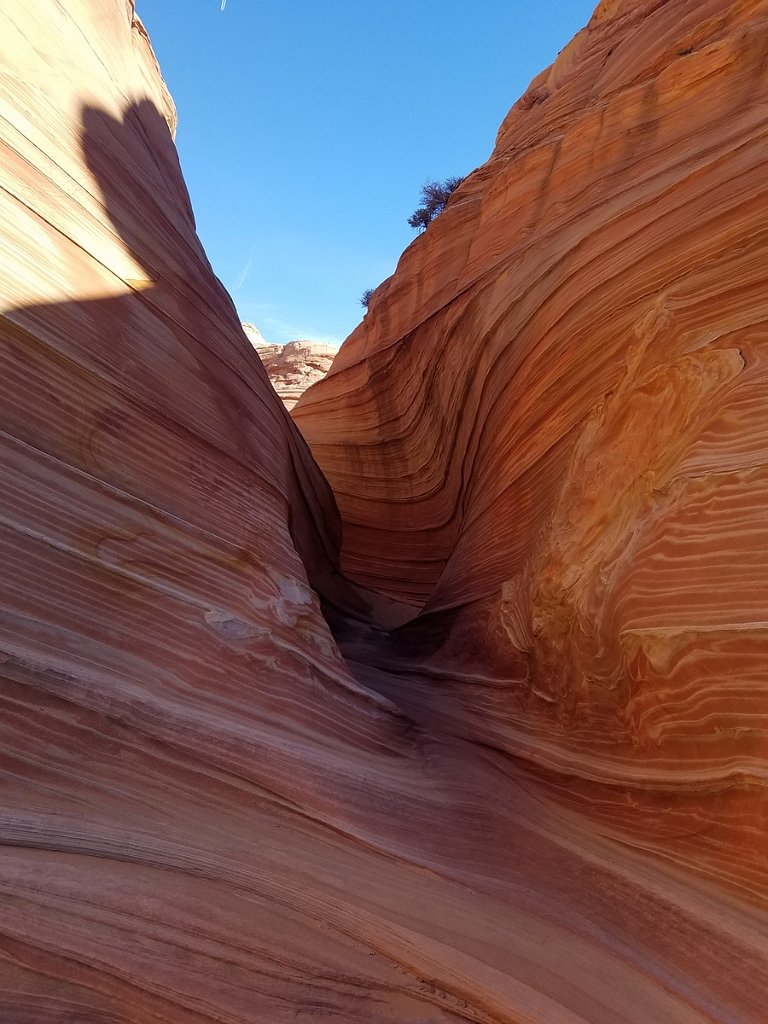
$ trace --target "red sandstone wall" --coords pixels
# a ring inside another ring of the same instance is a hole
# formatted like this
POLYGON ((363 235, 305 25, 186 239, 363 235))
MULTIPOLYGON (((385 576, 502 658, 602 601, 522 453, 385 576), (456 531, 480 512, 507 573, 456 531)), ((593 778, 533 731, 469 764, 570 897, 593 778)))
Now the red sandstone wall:
POLYGON ((405 252, 395 275, 376 292, 362 324, 344 345, 329 376, 302 399, 293 413, 335 491, 344 521, 343 565, 355 579, 433 615, 377 655, 391 673, 382 688, 421 719, 504 750, 559 797, 593 817, 602 829, 762 903, 768 880, 768 732, 768 515, 768 193, 764 161, 768 144, 768 3, 719 0, 640 0, 601 4, 592 20, 507 115, 490 160, 467 179, 444 212, 405 252))

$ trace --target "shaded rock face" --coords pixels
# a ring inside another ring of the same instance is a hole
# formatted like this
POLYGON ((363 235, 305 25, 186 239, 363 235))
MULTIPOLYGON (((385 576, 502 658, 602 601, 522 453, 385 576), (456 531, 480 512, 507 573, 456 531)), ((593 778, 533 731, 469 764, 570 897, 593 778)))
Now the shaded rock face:
POLYGON ((330 369, 337 350, 332 346, 309 341, 298 340, 282 345, 275 345, 266 343, 258 330, 249 324, 243 324, 244 332, 255 348, 277 393, 288 410, 292 409, 303 393, 315 383, 323 379, 330 369))
POLYGON ((72 1021, 258 1024, 267 1021, 701 1024, 761 1021, 766 991, 762 716, 765 709, 762 621, 745 613, 764 598, 759 540, 760 513, 764 198, 753 164, 764 124, 761 4, 608 2, 504 126, 495 155, 412 248, 323 383, 297 407, 346 516, 345 565, 376 592, 349 584, 338 572, 340 526, 334 496, 276 394, 202 253, 171 138, 175 117, 144 32, 128 0, 16 3, 0 4, 5 113, 0 122, 0 353, 4 386, 0 414, 0 908, 0 1020, 23 1024, 72 1021), (386 634, 375 623, 402 621, 424 603, 427 612, 386 634))

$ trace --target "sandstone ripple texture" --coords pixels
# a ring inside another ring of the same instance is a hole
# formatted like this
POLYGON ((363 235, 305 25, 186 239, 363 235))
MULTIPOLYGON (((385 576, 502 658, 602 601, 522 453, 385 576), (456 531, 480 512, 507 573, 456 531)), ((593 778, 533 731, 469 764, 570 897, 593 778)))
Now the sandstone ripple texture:
POLYGON ((365 323, 295 410, 335 495, 272 386, 201 248, 172 139, 176 116, 132 0, 0 0, 0 565, 0 1022, 10 1024, 457 1024, 765 1024, 767 1002, 765 740, 766 225, 766 2, 609 1, 512 111, 489 163, 471 176, 373 299, 365 323))
POLYGON ((332 486, 344 520, 343 567, 352 578, 403 604, 410 625, 382 646, 379 662, 390 671, 386 692, 412 714, 512 756, 559 801, 594 820, 600 829, 761 907, 768 891, 768 289, 768 4, 759 0, 614 0, 600 4, 591 20, 508 113, 489 161, 466 179, 445 210, 403 255, 395 275, 377 290, 362 324, 344 345, 329 376, 300 401, 293 414, 332 486))

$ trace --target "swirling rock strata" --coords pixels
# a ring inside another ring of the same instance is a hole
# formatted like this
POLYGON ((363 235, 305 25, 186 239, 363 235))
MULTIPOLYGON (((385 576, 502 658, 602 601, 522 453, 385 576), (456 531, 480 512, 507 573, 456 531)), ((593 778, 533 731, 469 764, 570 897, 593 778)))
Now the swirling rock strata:
POLYGON ((409 605, 421 618, 381 647, 382 689, 417 717, 508 753, 540 785, 597 821, 600 828, 764 906, 768 883, 768 629, 768 406, 768 192, 764 165, 768 138, 768 3, 721 0, 627 0, 600 4, 591 22, 535 81, 503 122, 491 159, 466 179, 442 214, 405 252, 394 276, 375 292, 364 322, 344 345, 329 376, 303 397, 293 413, 335 492, 344 521, 343 567, 353 578, 409 605))
MULTIPOLYGON (((431 663, 412 682, 409 713, 379 692, 406 679, 365 661, 351 673, 325 623, 316 591, 343 627, 348 647, 371 653, 375 644, 366 606, 375 599, 352 591, 336 573, 338 526, 333 496, 271 387, 199 245, 170 133, 175 117, 144 33, 128 0, 0 3, 0 49, 4 82, 0 138, 0 346, 4 387, 0 415, 0 558, 0 1020, 21 1024, 86 1021, 102 1024, 279 1024, 284 1021, 649 1024, 755 1023, 764 1010, 767 979, 760 916, 745 903, 723 899, 719 888, 604 837, 585 815, 559 810, 551 799, 552 773, 535 780, 506 755, 455 736, 453 716, 468 679, 459 618, 434 623, 431 663), (443 671, 452 642, 458 654, 442 712, 423 725, 425 688, 443 671)), ((677 652, 630 644, 678 696, 691 730, 706 712, 686 688, 687 649, 680 631, 677 652)), ((528 623, 514 582, 494 594, 467 628, 502 632, 514 650, 528 623)), ((510 736, 496 664, 468 719, 510 736)), ((703 376, 710 402, 744 378, 727 345, 703 376)), ((713 631, 712 675, 735 642, 737 667, 759 650, 734 633, 723 643, 713 631)), ((540 753, 549 720, 535 713, 520 731, 540 753)), ((538 553, 555 588, 564 551, 553 542, 538 553)), ((654 724, 663 711, 649 683, 637 719, 654 724)), ((488 643, 476 650, 476 669, 501 649, 488 643)), ((551 649, 571 634, 547 626, 551 649)), ((727 515, 728 489, 710 511, 727 515)), ((541 587, 544 622, 553 590, 541 587)), ((589 545, 576 523, 571 546, 589 545)), ((572 477, 573 503, 588 501, 572 477)), ((650 585, 638 575, 636 601, 650 585)))

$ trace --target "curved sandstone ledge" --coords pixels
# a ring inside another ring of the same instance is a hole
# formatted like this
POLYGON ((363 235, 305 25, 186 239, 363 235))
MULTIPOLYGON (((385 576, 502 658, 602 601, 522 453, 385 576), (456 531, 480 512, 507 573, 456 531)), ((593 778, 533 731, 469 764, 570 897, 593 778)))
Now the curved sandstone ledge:
POLYGON ((764 161, 768 137, 768 3, 721 0, 636 0, 601 4, 592 20, 509 112, 489 161, 466 179, 442 214, 405 252, 394 276, 376 290, 364 321, 343 346, 328 377, 305 394, 292 413, 333 488, 343 519, 342 567, 353 579, 411 607, 412 624, 389 635, 347 633, 343 646, 362 678, 422 722, 505 753, 535 785, 585 815, 601 830, 763 907, 768 887, 768 657, 765 610, 768 605, 768 205, 764 161))
MULTIPOLYGON (((464 181, 446 211, 404 253, 396 274, 376 291, 364 322, 343 346, 327 379, 302 398, 293 414, 334 489, 345 523, 344 564, 354 577, 418 605, 445 607, 491 593, 529 558, 563 488, 562 471, 589 425, 619 390, 641 406, 644 390, 688 369, 690 394, 677 397, 690 433, 681 439, 672 419, 656 435, 675 441, 678 464, 697 441, 718 447, 717 432, 756 428, 740 396, 760 372, 759 352, 751 352, 765 318, 763 152, 765 144, 764 3, 676 2, 626 4, 627 16, 600 17, 582 32, 542 77, 550 90, 546 101, 510 113, 490 161, 464 181), (707 362, 706 380, 697 384, 699 359, 707 362)), ((659 477, 658 467, 640 464, 644 442, 637 432, 654 428, 625 418, 616 448, 629 444, 637 475, 659 477)), ((739 452, 742 462, 761 458, 759 437, 753 454, 739 452)), ((680 470, 670 456, 664 477, 680 470)))
MULTIPOLYGON (((0 356, 5 387, 0 412, 0 908, 0 1020, 21 1024, 254 1024, 304 1021, 511 1024, 756 1024, 766 1007, 765 916, 744 888, 757 889, 759 822, 752 803, 739 797, 716 823, 708 794, 728 776, 735 785, 763 763, 757 739, 744 740, 759 714, 761 626, 739 624, 753 604, 759 557, 737 587, 738 530, 726 545, 723 522, 752 523, 744 489, 761 501, 758 393, 744 311, 754 292, 745 278, 734 284, 731 314, 739 345, 700 346, 657 377, 641 370, 650 396, 683 386, 700 401, 691 417, 669 415, 680 437, 658 493, 647 487, 642 463, 667 465, 664 445, 639 440, 629 496, 607 507, 615 532, 581 483, 604 426, 551 446, 548 481, 558 526, 527 554, 512 523, 507 536, 527 570, 483 597, 384 636, 369 623, 371 606, 397 614, 398 602, 352 589, 338 573, 339 522, 332 494, 271 386, 199 244, 170 132, 176 120, 147 40, 128 0, 41 0, 37 4, 0 3, 4 103, 0 125, 0 356), (624 510, 653 510, 627 570, 620 556, 624 510), (744 415, 728 414, 706 445, 695 431, 724 395, 738 395, 744 415), (684 586, 678 563, 690 549, 716 581, 714 588, 684 586), (560 653, 579 672, 592 665, 596 687, 579 689, 553 671, 560 653), (563 587, 570 550, 584 560, 584 584, 563 587), (345 662, 321 612, 320 593, 351 659, 345 662), (556 455, 570 445, 573 474, 557 472, 556 455), (731 587, 727 628, 716 589, 731 587)), ((475 443, 479 466, 503 440, 496 420, 475 443)), ((420 244, 430 246, 467 205, 461 200, 420 244)), ((482 492, 470 486, 466 522, 483 512, 482 492)), ((439 558, 422 539, 412 554, 425 567, 439 558)), ((603 432, 624 429, 618 402, 603 432)), ((455 548, 477 576, 479 552, 455 548)), ((373 304, 371 324, 386 313, 383 299, 373 304)))

